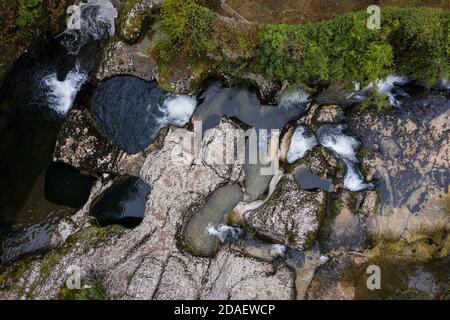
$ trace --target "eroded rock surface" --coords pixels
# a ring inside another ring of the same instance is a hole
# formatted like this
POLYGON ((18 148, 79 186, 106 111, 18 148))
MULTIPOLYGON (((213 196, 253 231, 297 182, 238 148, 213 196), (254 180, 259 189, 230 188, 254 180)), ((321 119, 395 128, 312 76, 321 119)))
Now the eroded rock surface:
POLYGON ((122 74, 133 75, 142 79, 149 81, 155 80, 157 73, 156 63, 150 54, 150 40, 146 37, 140 43, 133 45, 129 45, 126 43, 119 40, 111 42, 105 50, 97 73, 96 78, 100 81, 104 80, 113 76, 122 74))
POLYGON ((303 250, 312 246, 321 223, 323 215, 325 197, 325 193, 321 191, 312 192, 303 190, 291 176, 283 176, 279 182, 275 190, 269 199, 261 206, 255 210, 249 211, 244 214, 245 224, 252 229, 258 234, 275 242, 287 245, 296 249, 303 250))
MULTIPOLYGON (((60 297, 64 291, 68 267, 75 264, 82 272, 82 281, 103 289, 109 298, 120 299, 181 299, 212 298, 284 299, 293 297, 293 274, 285 267, 274 268, 272 262, 263 262, 224 248, 214 259, 193 257, 178 246, 178 233, 194 207, 204 205, 209 196, 218 188, 226 183, 235 182, 240 178, 241 166, 237 164, 219 165, 217 157, 224 156, 217 152, 206 152, 203 160, 195 163, 195 157, 176 158, 184 151, 189 151, 194 133, 185 129, 171 128, 161 149, 150 152, 141 170, 141 176, 152 188, 147 204, 143 222, 133 230, 125 230, 115 227, 99 228, 87 226, 67 239, 65 244, 43 256, 26 262, 26 266, 12 265, 6 270, 1 284, 0 297, 5 299, 20 298, 46 299, 60 297), (216 163, 213 169, 210 163, 216 163)), ((232 123, 223 121, 211 134, 202 148, 217 148, 216 138, 223 137, 225 130, 234 128, 232 123)), ((80 214, 85 214, 85 207, 80 214)))
POLYGON ((369 178, 378 181, 381 206, 381 214, 375 216, 372 222, 372 232, 391 237, 405 237, 409 234, 418 231, 448 228, 448 218, 445 213, 443 199, 450 183, 450 176, 448 168, 450 167, 450 99, 442 95, 431 95, 424 98, 413 98, 402 102, 402 110, 376 114, 362 113, 352 116, 348 121, 351 131, 355 132, 361 139, 366 150, 370 150, 369 155, 364 157, 363 166, 369 178))
POLYGON ((58 134, 53 160, 67 163, 79 169, 84 172, 98 176, 103 173, 115 173, 137 175, 139 174, 139 169, 142 164, 144 159, 142 154, 129 155, 112 144, 108 138, 102 133, 98 129, 95 124, 95 120, 87 110, 78 110, 74 109, 70 113, 58 134))

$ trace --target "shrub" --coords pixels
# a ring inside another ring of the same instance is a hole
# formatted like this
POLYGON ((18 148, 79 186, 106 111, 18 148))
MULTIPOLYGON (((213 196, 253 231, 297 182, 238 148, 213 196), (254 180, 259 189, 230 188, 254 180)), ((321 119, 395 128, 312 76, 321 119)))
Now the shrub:
POLYGON ((195 0, 165 0, 162 5, 160 17, 160 22, 162 30, 167 36, 166 40, 159 43, 160 49, 160 57, 167 61, 169 57, 178 49, 182 48, 186 50, 190 56, 194 56, 199 57, 205 53, 209 45, 208 39, 211 31, 211 26, 213 19, 213 13, 205 6, 203 1, 195 0))
POLYGON ((382 30, 370 30, 365 26, 368 15, 364 12, 352 13, 326 21, 296 25, 267 25, 262 28, 255 67, 261 72, 277 80, 309 83, 319 81, 326 81, 336 83, 355 80, 364 84, 393 72, 412 75, 416 79, 421 80, 428 84, 434 83, 441 77, 448 78, 450 72, 449 55, 449 13, 439 9, 423 8, 409 8, 405 9, 391 8, 384 8, 382 12, 382 30))
POLYGON ((40 5, 42 4, 42 0, 20 0, 18 4, 18 16, 16 20, 17 26, 21 29, 34 25, 41 15, 41 9, 40 5))

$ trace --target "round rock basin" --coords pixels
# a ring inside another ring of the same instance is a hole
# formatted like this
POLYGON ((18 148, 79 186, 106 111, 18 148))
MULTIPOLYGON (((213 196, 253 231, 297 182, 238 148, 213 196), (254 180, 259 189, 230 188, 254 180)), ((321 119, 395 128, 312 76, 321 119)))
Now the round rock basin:
POLYGON ((207 231, 209 226, 215 227, 225 222, 225 215, 234 208, 237 203, 242 200, 243 196, 239 186, 235 184, 225 186, 219 189, 212 194, 205 206, 190 219, 186 227, 184 235, 185 244, 188 251, 197 256, 212 256, 219 249, 220 243, 217 237, 210 235, 207 231))
POLYGON ((145 149, 154 139, 162 128, 169 124, 183 126, 188 122, 196 106, 196 98, 164 92, 159 88, 155 82, 148 82, 133 76, 118 76, 101 83, 96 93, 91 110, 99 127, 112 141, 117 146, 129 153, 136 153, 145 149))

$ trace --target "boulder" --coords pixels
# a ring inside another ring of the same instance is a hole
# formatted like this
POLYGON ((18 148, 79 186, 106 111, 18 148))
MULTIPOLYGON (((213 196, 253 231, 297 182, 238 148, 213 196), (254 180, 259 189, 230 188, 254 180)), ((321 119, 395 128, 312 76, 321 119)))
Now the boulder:
POLYGON ((138 168, 142 165, 144 158, 142 154, 129 155, 112 144, 110 140, 96 127, 95 121, 88 110, 72 110, 59 131, 53 158, 54 161, 65 162, 82 171, 92 175, 99 176, 103 173, 127 174, 136 175, 140 174, 138 168))
POLYGON ((142 79, 149 81, 155 80, 157 73, 156 63, 150 54, 150 41, 146 36, 139 44, 129 45, 124 42, 119 40, 115 40, 109 43, 103 54, 96 76, 97 80, 102 81, 113 76, 122 74, 133 75, 142 79))
POLYGON ((292 176, 283 176, 279 182, 275 190, 269 199, 261 206, 255 210, 248 211, 244 214, 245 224, 259 235, 269 239, 274 242, 283 244, 299 250, 303 250, 312 246, 316 238, 323 216, 326 197, 324 191, 316 191, 314 192, 302 190, 292 176))

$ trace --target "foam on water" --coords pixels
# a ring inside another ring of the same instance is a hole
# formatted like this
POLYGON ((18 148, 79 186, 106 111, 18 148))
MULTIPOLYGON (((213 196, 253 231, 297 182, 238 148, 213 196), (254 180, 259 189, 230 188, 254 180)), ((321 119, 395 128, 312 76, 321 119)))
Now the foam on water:
POLYGON ((407 93, 399 87, 408 83, 412 80, 409 77, 396 75, 390 75, 383 79, 379 79, 371 83, 362 89, 360 89, 360 84, 354 81, 355 87, 355 92, 350 95, 350 99, 356 102, 360 102, 365 100, 372 89, 374 88, 380 93, 384 95, 388 98, 390 105, 399 108, 401 105, 397 97, 410 97, 407 93))
POLYGON ((450 81, 446 79, 441 79, 438 83, 438 88, 445 90, 450 90, 450 81))
POLYGON ((297 90, 290 90, 283 93, 280 99, 279 103, 279 107, 287 109, 304 106, 305 104, 309 105, 310 99, 310 95, 306 91, 299 89, 295 89, 297 90))
POLYGON ((273 244, 272 246, 276 251, 278 255, 278 256, 283 257, 285 256, 286 251, 286 247, 285 245, 277 244, 273 244))
POLYGON ((75 69, 69 72, 64 80, 59 81, 55 72, 43 78, 43 82, 47 89, 48 90, 47 99, 50 107, 60 115, 66 115, 71 108, 77 94, 83 84, 84 84, 88 77, 86 74, 77 67, 75 69))
POLYGON ((324 125, 319 128, 318 132, 319 142, 326 148, 333 151, 335 153, 343 160, 346 167, 346 174, 343 183, 345 188, 351 191, 361 191, 361 190, 373 188, 373 184, 365 183, 360 172, 357 168, 357 164, 359 161, 356 156, 357 150, 360 144, 355 138, 344 134, 343 131, 347 127, 343 125, 324 125))
POLYGON ((364 181, 361 174, 357 168, 355 164, 345 159, 344 160, 344 161, 346 165, 346 172, 343 183, 344 187, 349 190, 355 192, 367 189, 371 189, 373 188, 373 184, 364 182, 364 181))
POLYGON ((87 3, 79 2, 81 3, 72 5, 67 8, 67 13, 71 14, 67 21, 67 29, 60 35, 62 38, 62 43, 70 54, 77 55, 82 46, 83 46, 92 40, 98 40, 114 36, 115 32, 115 24, 114 20, 119 16, 117 11, 109 0, 88 0, 87 3))
POLYGON ((308 128, 303 126, 298 126, 295 130, 291 140, 287 156, 287 162, 292 163, 299 159, 303 158, 306 152, 313 149, 318 143, 315 136, 308 128))
POLYGON ((224 243, 226 239, 230 236, 232 240, 238 240, 238 238, 245 232, 241 229, 237 228, 227 225, 223 224, 220 224, 216 227, 210 224, 211 225, 208 225, 205 231, 208 235, 210 235, 214 236, 219 239, 220 243, 224 243))
POLYGON ((319 142, 325 147, 333 151, 341 157, 350 161, 354 162, 358 162, 356 155, 356 151, 359 146, 359 142, 354 138, 350 136, 344 135, 343 130, 347 127, 343 125, 324 125, 318 130, 323 131, 327 131, 322 134, 319 134, 319 142))
POLYGON ((189 120, 194 112, 197 105, 197 100, 195 96, 176 95, 168 98, 164 101, 163 108, 160 108, 160 111, 164 113, 165 115, 160 121, 164 127, 167 123, 178 126, 183 126, 189 122, 189 120))

